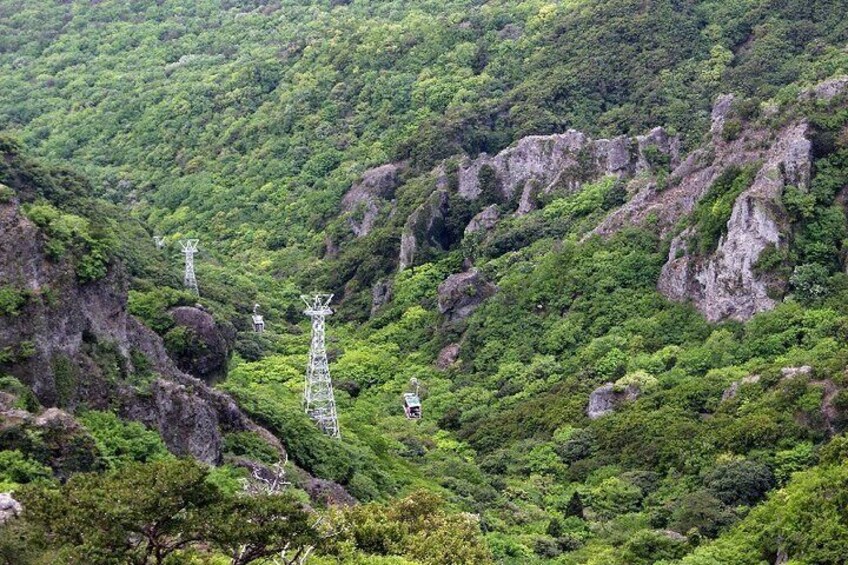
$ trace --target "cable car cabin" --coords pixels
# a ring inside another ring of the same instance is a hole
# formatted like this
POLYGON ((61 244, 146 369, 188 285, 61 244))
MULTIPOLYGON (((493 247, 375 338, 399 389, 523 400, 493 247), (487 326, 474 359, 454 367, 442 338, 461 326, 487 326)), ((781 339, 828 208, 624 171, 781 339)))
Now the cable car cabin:
POLYGON ((257 333, 261 333, 264 331, 265 327, 263 316, 255 313, 252 317, 254 331, 257 333))
POLYGON ((422 408, 420 399, 418 395, 414 393, 404 393, 404 409, 407 419, 420 419, 422 415, 422 408))

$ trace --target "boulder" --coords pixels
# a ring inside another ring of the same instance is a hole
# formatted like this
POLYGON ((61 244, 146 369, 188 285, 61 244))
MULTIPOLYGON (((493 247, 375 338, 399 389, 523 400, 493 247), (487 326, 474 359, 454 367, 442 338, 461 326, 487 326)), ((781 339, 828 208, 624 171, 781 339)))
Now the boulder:
POLYGON ((455 321, 467 318, 484 301, 495 293, 497 289, 492 283, 488 282, 478 270, 472 269, 468 271, 451 275, 438 286, 438 308, 448 321, 455 321))
POLYGON ((99 471, 104 469, 104 462, 100 457, 96 441, 84 427, 65 411, 52 407, 38 414, 26 410, 13 408, 0 411, 0 428, 13 445, 21 438, 35 436, 39 438, 39 460, 52 469, 55 477, 61 481, 66 481, 73 473, 99 471))
POLYGON ((438 369, 444 370, 452 366, 458 359, 460 351, 460 344, 452 343, 442 348, 436 358, 435 365, 438 369))
POLYGON ((236 332, 218 325, 211 314, 199 307, 174 307, 169 312, 178 330, 184 327, 186 331, 186 338, 175 344, 166 337, 166 344, 169 344, 169 351, 180 370, 211 383, 226 376, 227 368, 236 332))
POLYGON ((613 412, 623 403, 634 400, 640 396, 640 389, 635 385, 628 385, 619 391, 613 383, 608 382, 594 390, 590 395, 588 405, 586 409, 586 415, 591 419, 596 419, 613 412))
POLYGON ((357 503, 356 499, 347 492, 342 486, 335 482, 315 477, 311 477, 303 484, 303 488, 308 494, 310 499, 324 506, 352 506, 357 503))
POLYGON ((486 207, 472 218, 469 222, 464 231, 466 235, 480 231, 488 231, 494 228, 498 222, 500 215, 497 205, 493 204, 486 207))
POLYGON ((10 520, 19 516, 23 510, 22 506, 13 498, 11 493, 0 493, 0 525, 4 524, 10 520))

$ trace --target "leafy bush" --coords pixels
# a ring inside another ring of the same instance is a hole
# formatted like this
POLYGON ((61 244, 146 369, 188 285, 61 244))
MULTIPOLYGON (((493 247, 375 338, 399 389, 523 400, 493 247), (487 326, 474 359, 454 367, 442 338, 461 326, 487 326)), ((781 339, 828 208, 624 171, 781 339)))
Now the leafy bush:
POLYGON ((0 316, 15 316, 19 314, 22 308, 26 303, 28 299, 28 294, 24 291, 18 288, 8 285, 4 285, 0 287, 0 316))
POLYGON ((94 438, 101 455, 111 469, 121 468, 130 463, 153 461, 168 458, 170 455, 158 433, 147 429, 141 424, 134 422, 126 422, 120 419, 114 413, 108 412, 88 411, 78 416, 79 420, 94 438))
POLYGON ((798 300, 806 304, 813 303, 827 296, 830 292, 829 277, 830 274, 827 268, 822 265, 815 263, 796 266, 790 279, 790 283, 798 300))
POLYGON ((714 250, 721 236, 726 230, 726 225, 730 218, 734 204, 739 194, 750 186, 759 167, 755 164, 742 167, 731 166, 724 170, 714 182, 707 192, 698 202, 691 216, 691 221, 696 233, 696 243, 695 247, 699 253, 706 254, 714 250))
POLYGON ((253 460, 270 464, 274 464, 280 459, 280 455, 275 448, 270 445, 257 434, 253 432, 234 432, 224 436, 223 450, 233 455, 246 457, 253 460))
POLYGON ((14 490, 16 486, 42 480, 48 480, 52 479, 52 472, 50 468, 38 462, 27 457, 18 450, 6 450, 0 452, 0 487, 3 491, 14 490))
POLYGON ((709 472, 704 481, 705 486, 720 500, 729 506, 744 505, 752 505, 762 499, 775 483, 773 472, 765 465, 754 461, 742 460, 720 465, 709 472))

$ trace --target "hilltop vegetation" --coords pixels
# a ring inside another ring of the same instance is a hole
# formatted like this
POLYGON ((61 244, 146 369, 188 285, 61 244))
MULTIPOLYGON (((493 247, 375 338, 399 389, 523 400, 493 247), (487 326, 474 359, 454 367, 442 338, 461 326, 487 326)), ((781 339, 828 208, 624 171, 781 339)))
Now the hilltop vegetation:
MULTIPOLYGON (((352 563, 771 564, 786 556, 798 563, 840 564, 847 560, 845 438, 848 415, 848 219, 848 93, 837 79, 829 96, 810 95, 812 84, 848 73, 848 2, 710 1, 299 1, 0 2, 0 127, 21 141, 2 141, 1 200, 20 206, 42 235, 47 261, 72 265, 79 287, 104 282, 119 264, 130 273, 127 309, 163 338, 170 354, 189 357, 203 349, 172 317, 170 310, 199 303, 234 335, 228 376, 216 384, 246 415, 281 441, 288 453, 286 493, 247 498, 239 494, 253 464, 271 468, 281 453, 254 429, 224 433, 220 468, 174 458, 156 431, 81 404, 70 407, 78 424, 69 456, 59 438, 35 426, 0 429, 0 484, 20 498, 26 513, 1 531, 0 558, 30 562, 152 563, 158 547, 180 562, 234 562, 245 539, 277 549, 281 539, 316 550, 309 563, 352 563), (686 255, 695 267, 722 252, 737 204, 757 181, 789 178, 785 161, 771 170, 746 153, 716 173, 687 213, 664 226, 663 209, 618 229, 594 231, 601 222, 650 191, 660 199, 682 185, 674 167, 691 154, 705 167, 736 141, 749 154, 786 141, 775 132, 803 123, 809 176, 757 210, 782 229, 749 266, 768 286, 770 305, 749 319, 705 316, 691 301, 670 302, 657 288, 665 264, 686 255), (497 153, 525 136, 580 130, 593 137, 643 134, 662 125, 674 150, 646 142, 627 146, 634 170, 591 174, 585 144, 576 159, 583 176, 556 178, 524 211, 488 161, 474 175, 481 194, 467 199, 458 186, 467 157, 497 153), (304 415, 300 403, 309 332, 297 295, 314 290, 334 291, 339 310, 329 319, 328 344, 343 437, 338 443, 322 435, 304 415), (372 166, 397 162, 391 193, 367 235, 350 229, 363 209, 346 210, 341 200, 372 166), (182 290, 175 242, 188 235, 200 237, 199 300, 182 290), (422 384, 423 420, 406 420, 399 398, 414 378, 422 384), (340 486, 362 504, 334 510, 315 491, 340 486), (138 486, 165 477, 170 519, 138 486), (282 514, 292 519, 292 531, 246 527, 232 516, 258 521, 282 514), (247 314, 260 302, 270 331, 254 335, 247 314), (709 115, 719 93, 736 94, 716 122, 709 115), (458 272, 478 277, 450 295, 444 285, 458 272), (403 240, 417 237, 418 250, 401 270, 403 240), (138 537, 160 518, 170 520, 160 536, 138 537), (610 401, 597 415, 586 410, 599 391, 610 401), (486 210, 496 219, 484 229, 466 229, 486 210), (152 233, 167 235, 166 251, 154 250, 152 233), (66 173, 55 164, 70 164, 85 175, 66 173)), ((42 414, 44 400, 17 379, 3 375, 0 385, 14 408, 42 414)), ((0 289, 0 322, 12 320, 29 305, 30 291, 11 285, 0 289)), ((141 395, 152 394, 151 367, 127 377, 113 349, 95 351, 141 395)), ((22 342, 0 362, 10 369, 36 345, 22 342)))
POLYGON ((689 148, 699 143, 715 95, 733 91, 765 100, 796 81, 814 82, 832 75, 845 62, 841 47, 848 33, 844 2, 709 1, 475 2, 469 0, 364 2, 297 1, 261 2, 181 1, 124 3, 112 0, 98 3, 6 2, 0 5, 4 27, 0 58, 0 128, 15 132, 40 155, 74 162, 92 177, 99 191, 110 198, 139 203, 135 212, 165 234, 195 232, 214 240, 216 249, 242 254, 259 269, 292 274, 323 242, 322 230, 335 214, 342 194, 366 167, 408 159, 419 172, 456 153, 496 152, 524 135, 553 133, 572 127, 594 135, 637 134, 661 124, 683 135, 689 148))

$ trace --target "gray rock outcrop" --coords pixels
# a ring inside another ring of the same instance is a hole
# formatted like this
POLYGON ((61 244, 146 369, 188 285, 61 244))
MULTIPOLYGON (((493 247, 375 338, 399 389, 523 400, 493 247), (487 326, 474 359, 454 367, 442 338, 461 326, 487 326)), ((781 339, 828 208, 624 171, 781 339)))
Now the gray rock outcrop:
POLYGON ((651 158, 663 154, 672 165, 677 163, 679 156, 679 139, 670 136, 661 128, 656 128, 646 135, 633 138, 624 136, 608 139, 593 140, 581 132, 570 130, 562 134, 526 137, 494 156, 483 153, 475 159, 467 159, 461 163, 458 172, 458 190, 460 195, 469 200, 477 199, 483 189, 480 184, 481 170, 488 166, 493 170, 497 187, 506 201, 518 199, 517 214, 524 214, 534 209, 534 198, 558 188, 570 193, 577 190, 585 183, 606 175, 629 176, 652 169, 651 158))
POLYGON ((672 236, 681 219, 690 214, 722 173, 731 168, 757 164, 759 168, 752 183, 735 201, 725 230, 714 251, 702 256, 688 249, 688 241, 696 234, 691 227, 677 234, 671 243, 668 259, 662 270, 658 284, 659 291, 672 300, 690 301, 712 322, 726 319, 747 320, 756 313, 773 308, 784 282, 758 272, 754 268, 764 249, 786 246, 785 234, 789 232, 789 221, 781 200, 784 187, 791 185, 803 189, 809 187, 812 155, 807 123, 803 122, 792 123, 775 132, 749 124, 731 139, 725 139, 724 130, 733 113, 733 95, 724 95, 717 98, 712 115, 711 140, 706 146, 694 151, 671 172, 663 187, 649 181, 638 188, 626 204, 613 212, 592 232, 606 237, 628 226, 643 224, 650 219, 662 236, 672 236))
POLYGON ((473 268, 468 271, 451 275, 438 286, 438 308, 440 313, 444 315, 448 321, 455 321, 465 319, 487 299, 493 295, 497 289, 493 284, 487 281, 480 272, 473 268))
POLYGON ((793 379, 800 376, 808 377, 813 374, 813 368, 807 364, 802 366, 794 367, 785 367, 781 369, 781 379, 786 380, 793 379))
POLYGON ((394 193, 400 182, 400 173, 404 167, 400 164, 386 164, 368 170, 364 172, 359 182, 355 183, 342 199, 341 206, 347 222, 356 237, 362 237, 369 234, 373 228, 381 212, 391 206, 394 198, 394 193))
POLYGON ((4 524, 10 520, 19 516, 23 510, 22 506, 13 498, 11 493, 0 493, 0 525, 4 524))
POLYGON ((591 419, 596 419, 613 412, 623 403, 634 400, 639 397, 640 391, 638 387, 632 384, 627 386, 622 390, 617 390, 613 383, 608 382, 594 390, 590 395, 588 404, 586 410, 586 415, 591 419))
POLYGON ((399 271, 412 265, 418 252, 425 246, 439 250, 446 250, 450 243, 447 238, 446 225, 446 219, 449 212, 449 199, 447 190, 440 189, 432 193, 429 198, 408 217, 401 235, 401 242, 399 260, 399 271))
POLYGON ((486 207, 472 218, 469 222, 464 231, 466 235, 480 231, 488 231, 494 228, 500 219, 500 213, 497 205, 493 204, 486 207))
POLYGON ((783 236, 788 230, 788 218, 780 201, 785 186, 792 185, 805 189, 809 184, 811 161, 811 143, 807 137, 808 126, 800 122, 784 129, 765 155, 765 161, 756 175, 752 185, 741 193, 734 203, 729 221, 715 251, 707 257, 701 257, 688 252, 685 241, 693 234, 687 230, 673 240, 669 257, 662 271, 658 285, 659 290, 669 298, 680 301, 691 300, 710 322, 728 319, 746 320, 755 314, 773 308, 777 302, 769 293, 769 280, 755 272, 754 267, 762 252, 768 247, 778 248, 786 244, 783 236))
MULTIPOLYGON (((127 312, 127 276, 120 263, 111 264, 105 277, 85 284, 78 283, 72 264, 63 259, 49 259, 44 249, 45 240, 37 227, 21 213, 16 199, 0 205, 0 285, 21 292, 22 300, 17 312, 0 315, 0 347, 16 354, 5 360, 0 369, 14 376, 31 389, 41 404, 49 408, 60 406, 72 412, 82 404, 92 409, 115 410, 160 432, 170 450, 181 455, 190 455, 211 463, 219 462, 222 432, 253 429, 281 449, 279 442, 244 415, 227 395, 211 389, 202 382, 180 371, 167 354, 161 338, 127 312), (135 361, 142 358, 145 368, 135 367, 135 361)), ((40 415, 37 422, 25 411, 4 412, 4 423, 16 422, 64 433, 74 433, 75 420, 66 412, 52 408, 40 415)), ((57 452, 59 461, 66 456, 57 452)))
POLYGON ((393 290, 392 279, 385 279, 387 280, 378 281, 372 288, 372 296, 371 317, 375 316, 383 306, 391 300, 393 290))
POLYGON ((452 343, 442 348, 437 357, 435 363, 436 368, 443 370, 447 369, 457 362, 460 352, 460 344, 452 343))
POLYGON ((821 82, 802 92, 799 98, 803 100, 816 100, 829 101, 848 90, 848 76, 838 76, 821 82))
POLYGON ((174 354, 174 358, 180 370, 210 383, 217 381, 226 376, 228 364, 235 338, 235 331, 231 328, 223 327, 217 323, 210 313, 198 307, 183 306, 171 309, 169 313, 177 328, 186 328, 189 339, 188 345, 185 349, 174 354))

